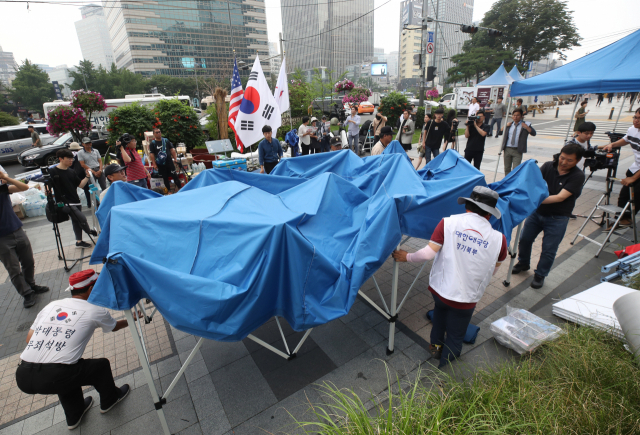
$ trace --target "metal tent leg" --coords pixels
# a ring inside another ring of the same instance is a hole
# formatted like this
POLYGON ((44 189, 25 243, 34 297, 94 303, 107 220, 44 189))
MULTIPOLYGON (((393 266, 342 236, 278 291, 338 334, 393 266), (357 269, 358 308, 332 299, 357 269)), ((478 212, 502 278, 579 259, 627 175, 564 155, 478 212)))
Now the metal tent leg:
POLYGON ((509 253, 511 257, 507 276, 503 283, 504 286, 507 287, 510 285, 510 281, 512 274, 512 270, 514 266, 515 260, 517 256, 519 240, 520 239, 521 231, 524 221, 522 221, 517 228, 516 236, 512 243, 512 246, 509 253))
POLYGON ((394 352, 395 324, 397 317, 397 294, 398 288, 399 268, 399 264, 394 258, 394 265, 392 283, 392 287, 390 307, 389 332, 389 341, 387 351, 387 356, 394 352))
POLYGON ((150 390, 151 395, 162 427, 164 435, 171 435, 162 406, 167 401, 164 399, 160 399, 152 376, 149 364, 145 356, 145 351, 143 350, 142 343, 136 329, 134 320, 130 309, 123 311, 128 322, 128 326, 132 336, 136 351, 139 357, 143 372, 150 390))

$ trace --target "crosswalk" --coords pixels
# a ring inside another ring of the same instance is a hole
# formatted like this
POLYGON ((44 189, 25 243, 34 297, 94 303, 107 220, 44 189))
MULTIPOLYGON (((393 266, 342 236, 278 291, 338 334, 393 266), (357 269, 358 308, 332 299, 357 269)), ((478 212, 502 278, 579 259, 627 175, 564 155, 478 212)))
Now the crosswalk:
MULTIPOLYGON (((560 123, 553 123, 553 125, 545 125, 546 123, 537 124, 535 121, 531 121, 536 131, 538 136, 550 136, 563 138, 567 135, 568 122, 560 123)), ((596 123, 596 130, 592 139, 592 141, 603 142, 610 142, 609 136, 604 133, 613 130, 613 125, 610 123, 596 123)), ((569 138, 573 136, 573 129, 569 133, 569 138)), ((616 131, 623 132, 619 127, 616 131)))

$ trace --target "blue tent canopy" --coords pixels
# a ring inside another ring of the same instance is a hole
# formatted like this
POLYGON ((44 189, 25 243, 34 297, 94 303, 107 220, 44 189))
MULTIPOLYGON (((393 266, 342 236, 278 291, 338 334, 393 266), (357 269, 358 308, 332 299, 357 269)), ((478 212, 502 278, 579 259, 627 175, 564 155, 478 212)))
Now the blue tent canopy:
POLYGON ((512 84, 511 93, 514 96, 597 93, 624 92, 634 92, 640 90, 640 54, 640 29, 631 34, 599 50, 560 67, 537 76, 512 84))
POLYGON ((501 64, 499 68, 488 78, 478 84, 477 86, 507 86, 511 84, 514 80, 507 72, 503 64, 501 64))
POLYGON ((524 79, 524 78, 519 71, 515 65, 514 66, 510 72, 509 71, 509 76, 515 81, 519 81, 524 79))
MULTIPOLYGON (((392 143, 385 154, 362 158, 347 150, 282 160, 270 175, 219 169, 204 171, 176 195, 156 197, 139 188, 123 183, 113 183, 101 206, 103 231, 91 259, 91 265, 107 260, 89 299, 90 303, 116 310, 130 309, 139 299, 150 298, 171 325, 186 332, 221 341, 239 341, 273 316, 285 317, 293 329, 300 331, 329 322, 348 313, 362 284, 373 275, 400 242, 403 234, 428 239, 441 218, 464 211, 464 206, 457 204, 457 196, 468 196, 475 185, 485 185, 484 176, 456 152, 448 149, 420 171, 415 171, 404 150, 392 143)), ((500 195, 498 207, 504 216, 492 225, 510 237, 513 228, 534 210, 548 194, 546 184, 533 160, 524 163, 493 187, 500 195)))

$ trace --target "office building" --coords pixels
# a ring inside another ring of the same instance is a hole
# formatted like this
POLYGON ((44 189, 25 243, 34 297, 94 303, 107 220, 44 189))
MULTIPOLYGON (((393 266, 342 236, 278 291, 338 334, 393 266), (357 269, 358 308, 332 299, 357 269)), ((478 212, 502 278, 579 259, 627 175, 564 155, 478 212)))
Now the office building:
POLYGON ((0 45, 0 81, 5 85, 10 85, 15 77, 16 71, 18 69, 18 65, 15 60, 12 52, 3 51, 0 45))
POLYGON ((71 89, 70 87, 73 82, 73 78, 68 73, 77 71, 75 67, 67 68, 67 64, 63 64, 52 68, 48 73, 51 82, 56 81, 61 85, 61 92, 65 98, 69 98, 71 94, 71 89))
MULTIPOLYGON (((159 2, 129 2, 118 0, 104 0, 105 11, 117 68, 125 68, 145 76, 160 74, 182 77, 205 76, 231 74, 234 54, 233 49, 239 62, 244 62, 251 68, 257 52, 262 59, 268 58, 267 21, 263 2, 256 0, 231 0, 227 2, 219 2, 199 0, 171 0, 159 2)), ((262 69, 269 72, 269 64, 266 60, 262 69)), ((248 71, 241 71, 242 75, 249 75, 248 71)))
POLYGON ((415 28, 422 25, 422 16, 423 0, 402 0, 400 3, 400 13, 399 32, 400 32, 398 58, 398 76, 399 80, 410 79, 419 79, 421 71, 420 67, 414 64, 414 55, 421 53, 422 46, 421 41, 422 32, 419 30, 405 30, 404 27, 415 28))
POLYGON ((370 0, 355 0, 348 2, 329 0, 321 2, 314 0, 281 0, 281 7, 284 47, 286 54, 288 71, 299 68, 306 72, 309 79, 314 68, 324 67, 331 72, 334 77, 343 73, 347 65, 353 65, 372 60, 374 53, 374 14, 370 13, 375 4, 370 0))
POLYGON ((392 77, 397 77, 398 75, 399 56, 399 52, 398 51, 394 51, 385 55, 386 60, 388 65, 389 76, 392 77))
POLYGON ((102 6, 91 4, 80 8, 82 19, 74 23, 75 25, 81 50, 84 60, 91 61, 96 68, 100 65, 108 70, 114 61, 114 57, 105 14, 102 6))
MULTIPOLYGON (((276 77, 278 76, 281 65, 281 58, 279 55, 278 43, 274 42, 269 42, 269 58, 270 72, 276 77)), ((269 71, 265 71, 266 74, 269 71)))
POLYGON ((55 68, 50 66, 47 64, 34 64, 37 66, 42 70, 47 73, 48 73, 55 68))
POLYGON ((529 62, 527 71, 523 74, 525 78, 532 77, 557 68, 563 65, 563 61, 554 58, 554 54, 552 53, 547 56, 548 57, 543 58, 538 61, 529 62))

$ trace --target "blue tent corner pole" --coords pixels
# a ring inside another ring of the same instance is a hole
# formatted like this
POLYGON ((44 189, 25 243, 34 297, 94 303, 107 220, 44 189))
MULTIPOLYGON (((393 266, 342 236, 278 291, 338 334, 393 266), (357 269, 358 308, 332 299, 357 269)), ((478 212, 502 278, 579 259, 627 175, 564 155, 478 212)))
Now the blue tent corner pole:
MULTIPOLYGON (((392 287, 390 307, 389 332, 389 339, 387 351, 387 355, 391 355, 394 351, 395 325, 397 311, 397 294, 398 290, 399 270, 399 263, 394 259, 393 273, 392 282, 392 287)), ((396 249, 400 248, 399 244, 396 249)))

